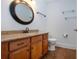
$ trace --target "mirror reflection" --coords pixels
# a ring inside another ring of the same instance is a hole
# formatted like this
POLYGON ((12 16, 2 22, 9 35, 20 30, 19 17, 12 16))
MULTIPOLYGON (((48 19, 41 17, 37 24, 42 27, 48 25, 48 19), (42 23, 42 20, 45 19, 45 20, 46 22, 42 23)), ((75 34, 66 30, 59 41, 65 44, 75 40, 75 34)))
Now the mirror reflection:
POLYGON ((16 14, 21 20, 25 22, 29 22, 32 18, 32 16, 33 16, 31 11, 29 7, 24 4, 18 4, 17 6, 16 4, 15 10, 16 14))

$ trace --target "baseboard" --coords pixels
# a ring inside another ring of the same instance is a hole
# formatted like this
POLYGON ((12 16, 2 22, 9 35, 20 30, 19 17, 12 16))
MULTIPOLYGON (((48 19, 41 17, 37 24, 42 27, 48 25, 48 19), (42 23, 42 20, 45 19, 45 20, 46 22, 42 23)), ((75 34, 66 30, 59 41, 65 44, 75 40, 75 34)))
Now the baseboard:
POLYGON ((61 47, 71 49, 77 49, 75 45, 68 44, 59 42, 56 42, 56 46, 59 47, 61 47))

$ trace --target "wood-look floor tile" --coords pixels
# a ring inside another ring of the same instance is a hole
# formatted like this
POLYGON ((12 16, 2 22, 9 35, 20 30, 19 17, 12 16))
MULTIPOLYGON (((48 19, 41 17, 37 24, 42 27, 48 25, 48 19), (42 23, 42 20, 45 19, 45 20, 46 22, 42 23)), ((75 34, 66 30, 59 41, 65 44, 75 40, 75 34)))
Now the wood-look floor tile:
POLYGON ((45 58, 42 59, 76 59, 76 50, 68 49, 64 48, 56 47, 56 51, 49 51, 47 55, 43 57, 45 58))

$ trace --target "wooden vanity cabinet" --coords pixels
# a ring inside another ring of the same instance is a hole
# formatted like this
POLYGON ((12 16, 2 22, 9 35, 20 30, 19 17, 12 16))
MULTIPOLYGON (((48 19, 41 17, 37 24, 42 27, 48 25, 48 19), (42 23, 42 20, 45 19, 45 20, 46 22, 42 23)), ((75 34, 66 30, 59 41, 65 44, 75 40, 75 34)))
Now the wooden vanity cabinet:
POLYGON ((2 42, 1 45, 1 59, 41 59, 46 53, 47 55, 48 49, 48 34, 46 33, 43 34, 31 36, 24 38, 19 39, 15 39, 11 41, 2 42))
POLYGON ((1 59, 8 59, 8 43, 6 42, 3 43, 2 41, 1 46, 1 59))
POLYGON ((42 36, 34 36, 36 37, 32 37, 31 40, 31 59, 41 59, 42 55, 42 36))
POLYGON ((47 54, 48 50, 48 34, 47 33, 43 35, 43 55, 47 54))

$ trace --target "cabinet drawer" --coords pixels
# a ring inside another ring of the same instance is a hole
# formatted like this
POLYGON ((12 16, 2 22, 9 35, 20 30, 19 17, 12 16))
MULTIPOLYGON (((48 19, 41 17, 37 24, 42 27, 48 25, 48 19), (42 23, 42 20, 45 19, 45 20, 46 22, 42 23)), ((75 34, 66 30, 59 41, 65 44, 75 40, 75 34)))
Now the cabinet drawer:
POLYGON ((35 36, 31 38, 31 43, 33 43, 37 42, 42 41, 42 35, 38 36, 35 36))
POLYGON ((19 40, 11 42, 10 43, 10 51, 16 50, 17 49, 28 45, 29 47, 30 43, 30 39, 28 38, 19 40))

